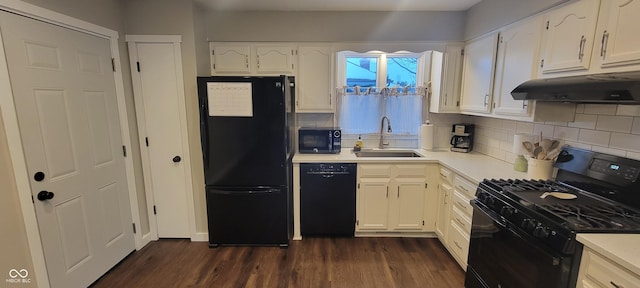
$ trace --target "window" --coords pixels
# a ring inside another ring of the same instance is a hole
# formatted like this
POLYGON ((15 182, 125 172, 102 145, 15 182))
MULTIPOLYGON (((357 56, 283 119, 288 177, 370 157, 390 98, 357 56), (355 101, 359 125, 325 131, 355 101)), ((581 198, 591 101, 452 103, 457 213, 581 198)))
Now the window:
POLYGON ((339 124, 344 134, 350 135, 379 134, 381 118, 387 116, 391 121, 394 135, 417 136, 422 117, 424 79, 425 53, 414 53, 404 52, 388 53, 374 52, 360 53, 345 51, 338 53, 338 77, 337 82, 339 87, 343 87, 340 99, 339 124))

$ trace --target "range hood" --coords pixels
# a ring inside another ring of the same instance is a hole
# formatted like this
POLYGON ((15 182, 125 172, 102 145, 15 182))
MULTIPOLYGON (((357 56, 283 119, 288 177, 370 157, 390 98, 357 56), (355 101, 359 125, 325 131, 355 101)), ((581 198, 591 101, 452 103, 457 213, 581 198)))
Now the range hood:
POLYGON ((640 71, 635 72, 629 72, 598 74, 531 80, 523 83, 516 88, 511 92, 512 96, 515 100, 531 100, 561 102, 592 103, 637 104, 640 104, 640 71))

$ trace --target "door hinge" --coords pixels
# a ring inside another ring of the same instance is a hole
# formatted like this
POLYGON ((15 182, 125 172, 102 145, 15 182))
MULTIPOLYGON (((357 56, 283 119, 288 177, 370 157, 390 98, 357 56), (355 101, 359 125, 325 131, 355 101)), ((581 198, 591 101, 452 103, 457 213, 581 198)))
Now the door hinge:
POLYGON ((34 200, 33 194, 31 197, 32 201, 32 203, 35 203, 34 200))
POLYGON ((127 157, 127 153, 126 146, 123 145, 122 147, 123 151, 123 157, 127 157))
POLYGON ((460 101, 456 101, 456 107, 459 107, 460 105, 460 101))
POLYGON ((428 183, 425 183, 425 189, 429 188, 428 187, 428 183))
POLYGON ((145 143, 147 147, 149 146, 149 142, 148 137, 145 137, 145 143))
POLYGON ((213 68, 215 71, 216 67, 215 62, 213 65, 213 68))
POLYGON ((157 215, 157 212, 155 204, 153 207, 153 211, 154 215, 157 215))
POLYGON ((543 68, 544 66, 544 59, 541 59, 541 62, 540 67, 543 68))
POLYGON ((359 220, 356 221, 356 226, 359 226, 359 220))
POLYGON ((492 108, 495 109, 496 105, 496 104, 497 103, 493 102, 492 108))
POLYGON ((546 21, 546 30, 550 29, 549 28, 550 22, 548 21, 546 21))
POLYGON ((425 225, 425 221, 423 219, 422 223, 423 227, 425 225))
POLYGON ((113 72, 116 72, 115 64, 115 60, 116 59, 112 58, 111 59, 112 68, 113 72))
POLYGON ((360 183, 358 183, 357 188, 360 189, 360 183))
POLYGON ((137 72, 140 72, 141 71, 140 66, 140 62, 138 61, 136 62, 137 72))
POLYGON ((461 55, 464 56, 465 54, 465 49, 462 49, 461 51, 461 55))
POLYGON ((210 54, 215 55, 215 51, 213 48, 211 52, 213 52, 210 54))
POLYGON ((132 223, 133 231, 134 234, 138 233, 137 232, 135 223, 132 223))

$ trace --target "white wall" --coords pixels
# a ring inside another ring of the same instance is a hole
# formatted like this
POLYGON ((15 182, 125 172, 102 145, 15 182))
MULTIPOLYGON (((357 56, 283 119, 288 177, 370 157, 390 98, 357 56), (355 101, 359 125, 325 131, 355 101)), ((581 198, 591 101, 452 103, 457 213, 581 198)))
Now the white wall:
POLYGON ((467 11, 464 39, 469 40, 506 25, 517 21, 569 0, 483 0, 467 11))
POLYGON ((207 15, 207 36, 209 41, 301 41, 324 42, 355 41, 460 41, 463 37, 465 18, 465 12, 219 12, 209 11, 207 15))

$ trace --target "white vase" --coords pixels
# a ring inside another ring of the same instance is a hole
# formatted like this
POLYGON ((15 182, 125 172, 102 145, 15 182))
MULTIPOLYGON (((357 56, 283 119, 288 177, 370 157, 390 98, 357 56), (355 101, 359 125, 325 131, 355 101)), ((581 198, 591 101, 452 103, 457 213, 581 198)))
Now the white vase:
POLYGON ((527 158, 528 162, 527 176, 529 179, 540 180, 538 179, 547 180, 552 178, 553 170, 553 160, 540 160, 532 158, 527 158))

